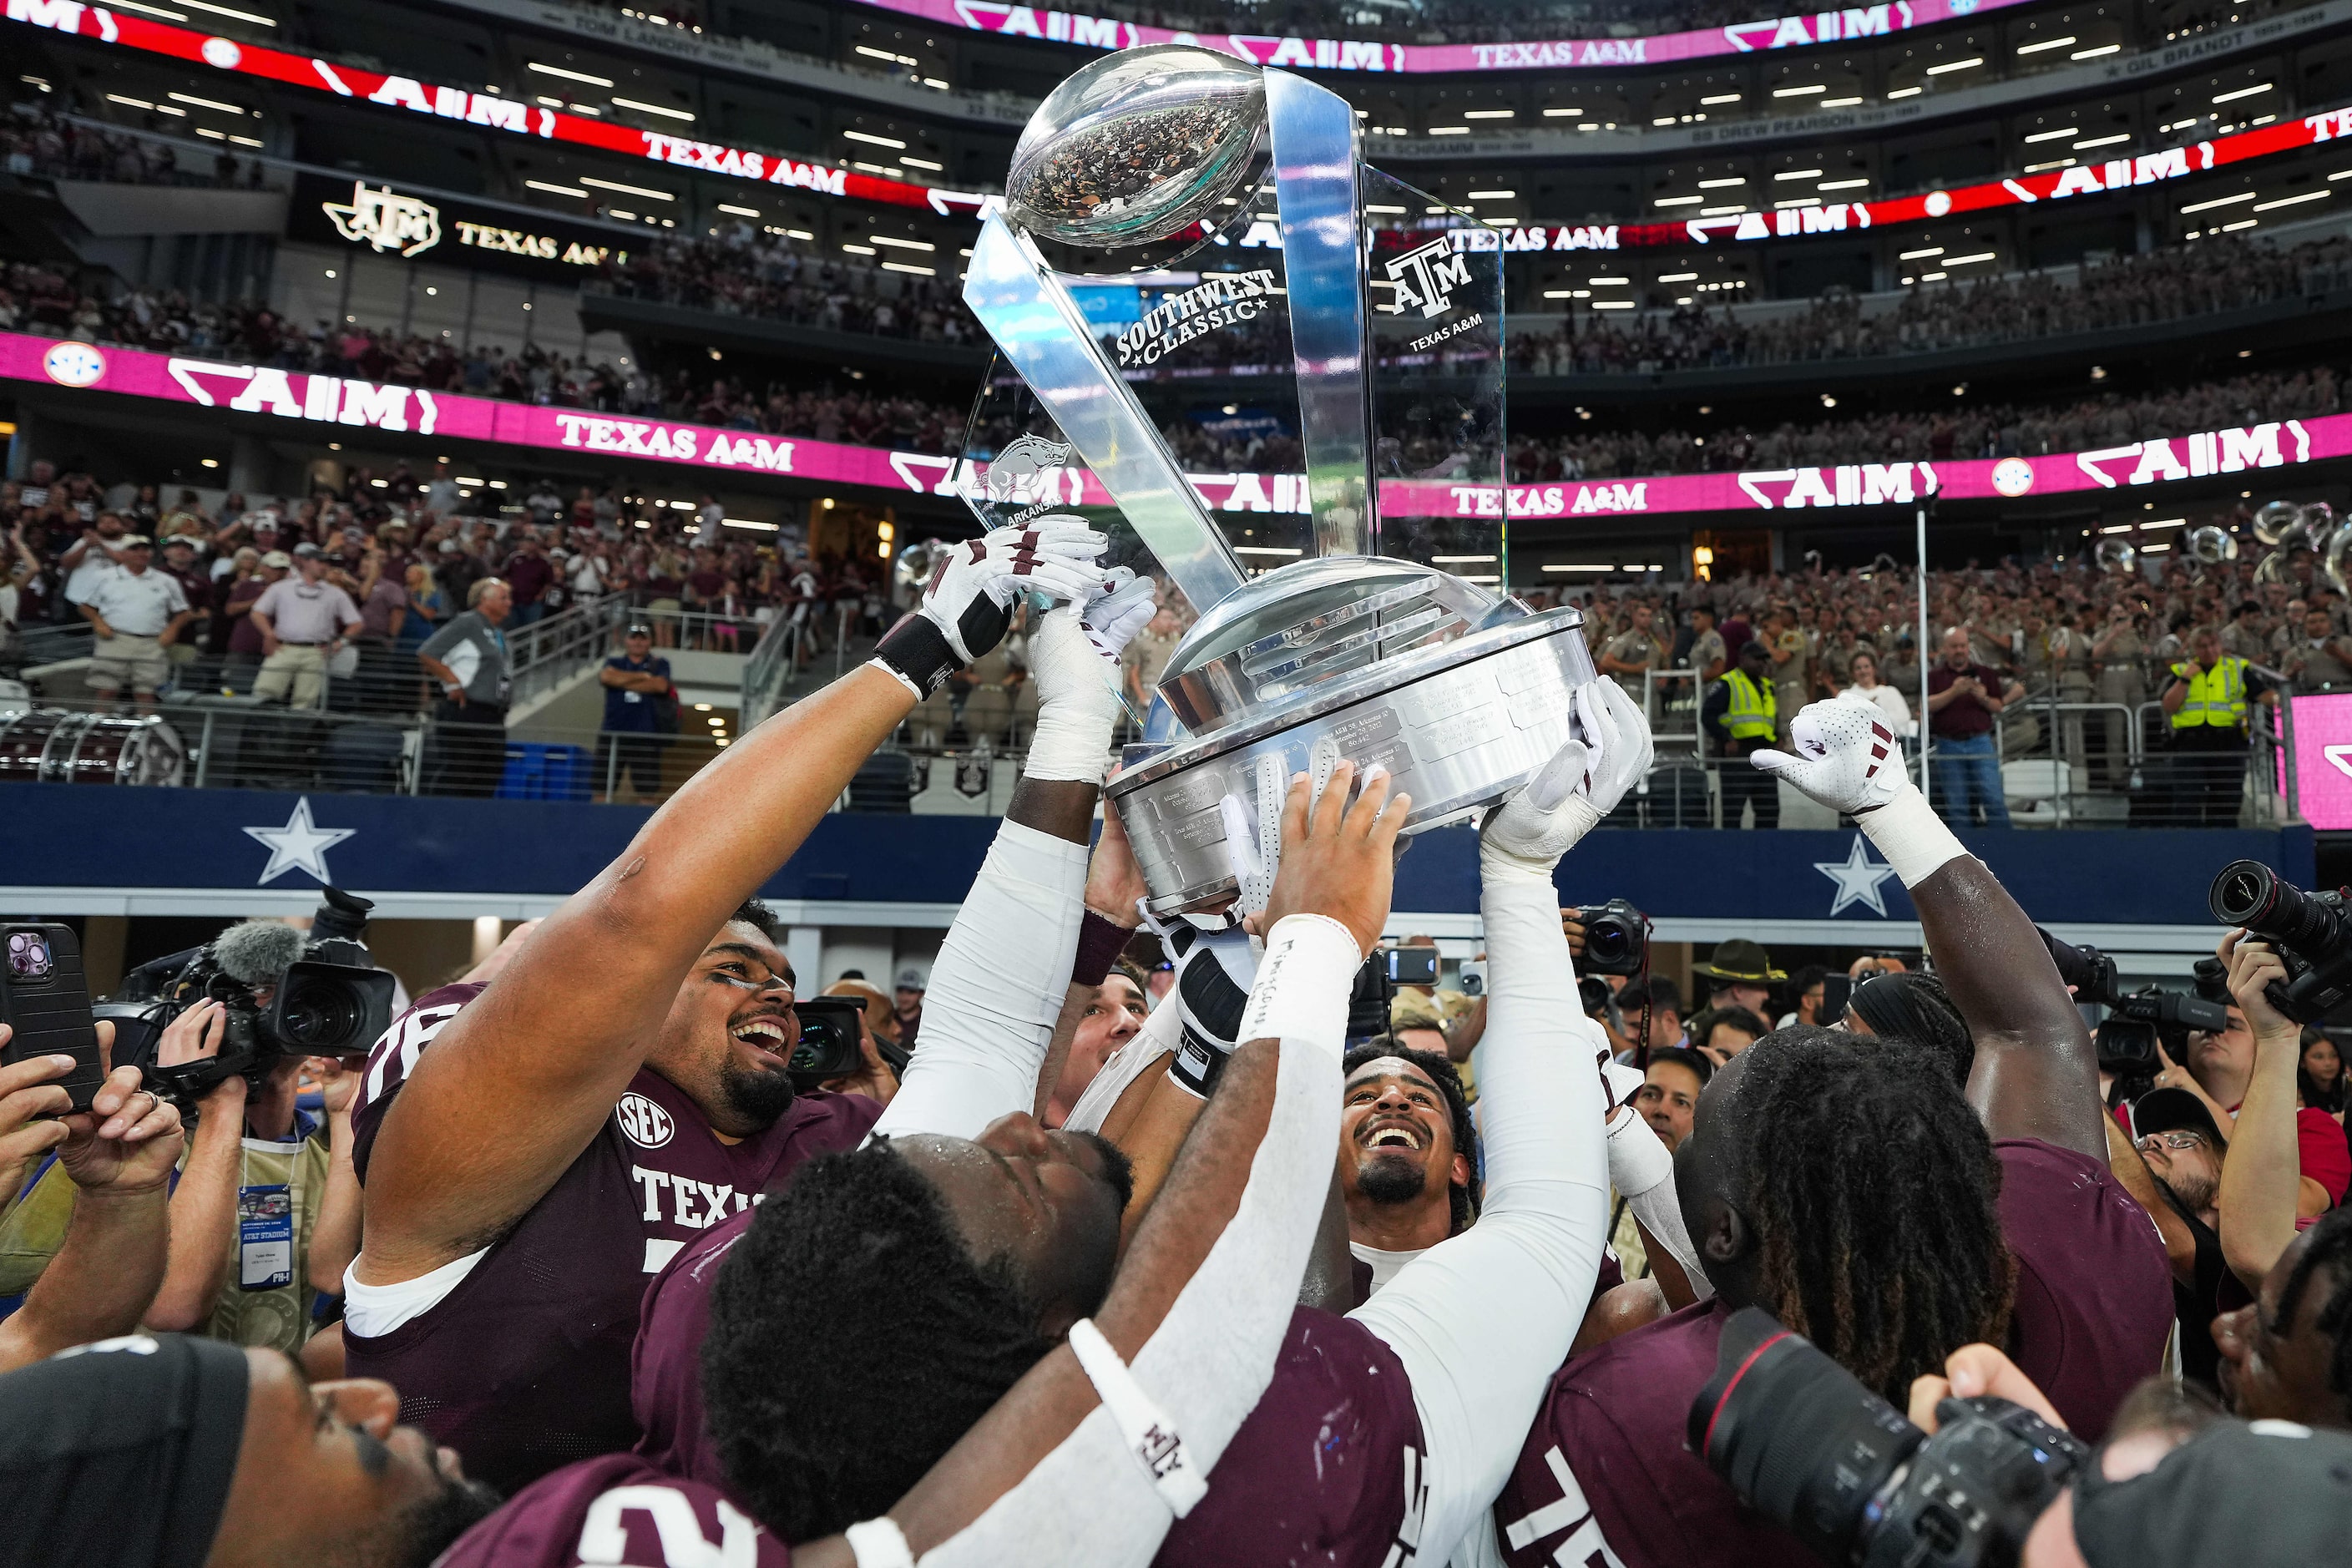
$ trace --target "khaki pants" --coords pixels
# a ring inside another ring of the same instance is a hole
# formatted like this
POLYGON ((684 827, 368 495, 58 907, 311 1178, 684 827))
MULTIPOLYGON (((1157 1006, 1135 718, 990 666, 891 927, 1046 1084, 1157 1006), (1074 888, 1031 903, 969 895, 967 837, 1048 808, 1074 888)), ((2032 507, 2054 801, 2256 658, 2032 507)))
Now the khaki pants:
POLYGON ((86 684, 95 692, 109 697, 119 694, 126 686, 136 694, 153 695, 169 674, 168 654, 175 650, 163 647, 156 637, 139 637, 118 632, 114 637, 95 641, 92 658, 85 676, 86 684))
POLYGON ((297 708, 315 708, 320 706, 324 685, 325 658, 320 647, 282 645, 264 659, 253 689, 256 696, 272 699, 285 698, 291 684, 290 706, 297 708))

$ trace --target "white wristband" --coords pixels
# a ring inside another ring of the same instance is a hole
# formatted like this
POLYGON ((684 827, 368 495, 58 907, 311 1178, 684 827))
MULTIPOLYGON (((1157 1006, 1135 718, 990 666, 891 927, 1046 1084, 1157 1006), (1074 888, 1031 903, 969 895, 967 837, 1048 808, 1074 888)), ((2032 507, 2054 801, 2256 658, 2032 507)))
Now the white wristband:
POLYGON ((1885 858, 1906 889, 1912 889, 1948 861, 1968 855, 1967 849, 1916 789, 1905 789, 1885 806, 1860 814, 1855 821, 1885 858))
POLYGON ((1176 1516, 1182 1519, 1207 1494, 1207 1479, 1186 1449, 1180 1432, 1089 1319, 1079 1319, 1069 1328, 1068 1343, 1119 1430, 1124 1445, 1146 1473, 1160 1496, 1176 1516))
POLYGON ((1265 951, 1235 1040, 1241 1045, 1264 1037, 1310 1045, 1328 1052, 1335 1061, 1344 1054, 1346 1024, 1355 977, 1365 957, 1352 931, 1339 921, 1315 913, 1285 916, 1267 935, 1265 951))
POLYGON ((887 1515, 849 1525, 844 1533, 859 1568, 914 1568, 915 1559, 899 1526, 887 1515))

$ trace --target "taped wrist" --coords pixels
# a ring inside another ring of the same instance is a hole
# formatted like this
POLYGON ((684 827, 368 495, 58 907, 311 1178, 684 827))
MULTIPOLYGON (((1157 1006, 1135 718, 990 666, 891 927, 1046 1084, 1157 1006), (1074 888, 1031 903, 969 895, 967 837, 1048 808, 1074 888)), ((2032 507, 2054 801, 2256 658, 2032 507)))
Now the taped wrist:
POLYGON ((850 1525, 844 1533, 859 1568, 914 1568, 914 1555, 901 1530, 891 1517, 886 1515, 850 1525))
POLYGON ((1337 1061, 1344 1052, 1348 1011, 1355 977, 1365 957, 1352 931, 1341 922, 1322 915, 1298 914, 1283 917, 1270 932, 1236 1038, 1244 1042, 1264 1038, 1312 1046, 1337 1061))
MULTIPOLYGON (((1099 693, 1063 694, 1045 699, 1034 725, 1023 772, 1030 779, 1099 784, 1107 769, 1120 705, 1105 684, 1099 693)), ((1089 671, 1083 679, 1105 680, 1098 672, 1089 671)))
POLYGON ((1088 907, 1083 913, 1071 980, 1073 984, 1099 986, 1107 978, 1110 969, 1135 933, 1133 928, 1124 926, 1088 907))
POLYGON ((1906 889, 1914 888, 1946 863, 1969 853, 1946 823, 1935 812, 1926 798, 1915 789, 1905 789, 1886 805, 1856 816, 1857 824, 1883 855, 1906 889))

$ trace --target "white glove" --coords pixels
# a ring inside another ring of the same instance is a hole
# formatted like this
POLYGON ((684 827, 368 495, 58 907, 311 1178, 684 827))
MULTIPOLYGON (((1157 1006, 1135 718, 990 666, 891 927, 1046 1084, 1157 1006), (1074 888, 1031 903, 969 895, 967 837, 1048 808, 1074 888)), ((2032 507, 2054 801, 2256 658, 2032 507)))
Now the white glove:
POLYGON ((936 691, 950 674, 997 647, 1010 625, 1011 606, 1021 593, 1031 588, 1070 601, 1084 601, 1106 586, 1095 563, 1109 541, 1076 516, 1056 515, 1037 519, 1021 530, 1008 528, 943 549, 917 613, 907 617, 882 638, 871 663, 904 682, 919 700, 936 691))
POLYGON ((1766 749, 1749 754, 1755 766, 1789 782, 1814 801, 1854 817, 1907 889, 1967 850, 1920 794, 1906 769, 1896 739, 1873 705, 1840 700, 1807 705, 1790 723, 1790 752, 1766 749))
POLYGON ((1857 818, 1890 802, 1907 790, 1916 793, 1894 732, 1874 705, 1842 699, 1808 704, 1790 723, 1790 751, 1765 749, 1750 752, 1748 759, 1757 768, 1785 781, 1819 804, 1857 818))
POLYGON ((1029 667, 1038 684, 1040 710, 1023 773, 1031 779, 1100 783, 1107 764, 1112 735, 1122 709, 1118 689, 1119 658, 1128 641, 1156 613, 1155 584, 1123 566, 1102 575, 1099 584, 1085 598, 1056 608, 1044 616, 1029 644, 1029 667))
POLYGON ((1180 915, 1163 921, 1146 911, 1143 920, 1160 937, 1175 975, 1168 1002, 1178 1005, 1181 1035, 1169 1070, 1171 1081, 1206 1099, 1237 1042, 1237 1034, 1260 962, 1249 935, 1238 927, 1205 932, 1180 915))
POLYGON ((1648 771, 1654 757, 1654 744, 1643 712, 1612 679, 1598 679, 1573 692, 1572 738, 1510 799, 1486 816, 1479 845, 1483 877, 1529 879, 1549 885, 1559 858, 1611 811, 1648 771))

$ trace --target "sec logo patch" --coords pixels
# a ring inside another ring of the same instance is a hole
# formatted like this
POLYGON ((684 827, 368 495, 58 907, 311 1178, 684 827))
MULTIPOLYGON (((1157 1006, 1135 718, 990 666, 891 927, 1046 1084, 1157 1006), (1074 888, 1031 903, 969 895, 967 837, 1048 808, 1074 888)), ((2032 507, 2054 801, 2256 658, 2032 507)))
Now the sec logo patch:
POLYGON ((100 351, 89 344, 68 340, 53 344, 43 355, 43 369, 52 381, 63 385, 79 388, 93 385, 105 375, 106 362, 100 351))
POLYGON ((655 1102, 635 1091, 624 1095, 617 1107, 615 1114, 622 1131, 632 1142, 644 1148, 654 1149, 667 1144, 674 1135, 675 1126, 672 1117, 655 1102))

